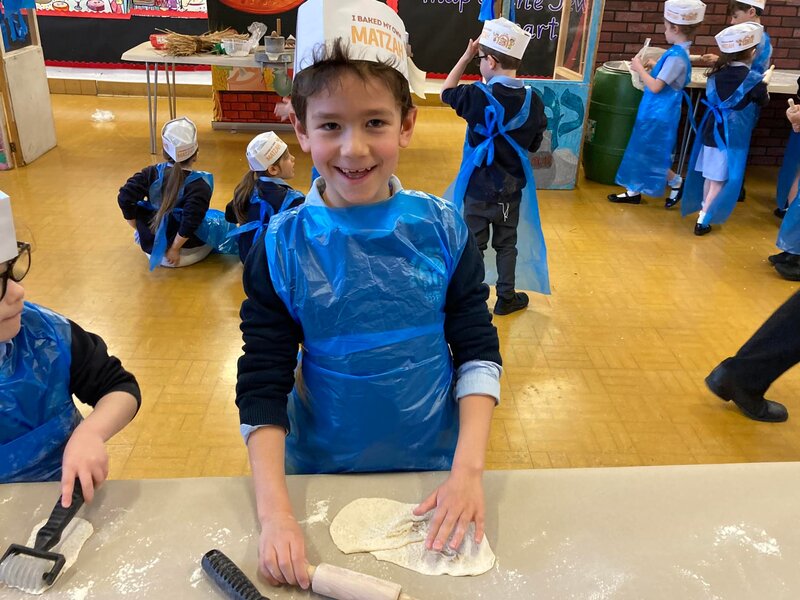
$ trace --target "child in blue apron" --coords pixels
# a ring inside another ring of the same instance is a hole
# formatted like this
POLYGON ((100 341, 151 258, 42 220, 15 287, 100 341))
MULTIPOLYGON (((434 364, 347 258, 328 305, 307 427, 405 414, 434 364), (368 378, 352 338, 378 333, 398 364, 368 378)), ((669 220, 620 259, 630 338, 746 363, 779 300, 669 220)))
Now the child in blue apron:
POLYGON ((118 359, 108 355, 106 345, 101 338, 84 330, 68 319, 43 307, 24 301, 24 289, 20 284, 31 265, 30 244, 17 241, 8 196, 0 192, 0 483, 60 480, 65 506, 69 505, 75 480, 80 479, 85 500, 91 501, 96 487, 102 484, 108 474, 108 456, 104 443, 128 424, 137 412, 141 399, 139 387, 133 375, 124 370, 118 359), (73 402, 73 394, 82 402, 95 408, 84 421, 73 402))
POLYGON ((768 257, 769 261, 783 278, 794 281, 800 281, 800 203, 796 201, 799 195, 798 190, 800 179, 800 107, 790 99, 790 105, 786 112, 787 118, 792 125, 793 130, 787 146, 778 181, 778 200, 782 197, 788 198, 784 209, 776 208, 776 213, 783 219, 779 231, 776 244, 781 252, 768 257))
POLYGON ((644 94, 640 103, 634 128, 615 179, 616 183, 627 188, 621 193, 607 195, 608 200, 615 203, 641 204, 641 195, 658 196, 663 194, 666 185, 670 186, 670 192, 665 201, 665 208, 672 208, 682 197, 682 177, 671 169, 681 113, 681 105, 685 95, 684 89, 691 79, 691 69, 689 51, 695 31, 704 18, 706 6, 698 0, 666 0, 664 11, 664 24, 666 41, 674 45, 666 51, 649 74, 637 56, 631 62, 631 69, 640 75, 645 86, 644 94))
POLYGON ((413 67, 405 53, 403 21, 385 4, 374 0, 308 0, 298 9, 296 66, 292 100, 296 113, 295 130, 302 149, 310 153, 320 174, 302 205, 274 216, 262 241, 254 245, 245 265, 243 280, 247 297, 241 308, 244 353, 238 362, 237 405, 251 463, 261 532, 259 567, 269 582, 308 585, 303 535, 291 511, 285 473, 318 473, 446 470, 449 476, 415 510, 418 515, 434 510, 426 544, 436 551, 461 545, 467 526, 474 521, 476 542, 482 540, 484 517, 482 479, 491 416, 499 395, 500 356, 498 337, 486 304, 488 293, 480 253, 468 227, 452 203, 423 192, 405 190, 394 174, 401 150, 410 143, 416 116, 407 75, 413 67), (385 47, 369 46, 370 33, 389 32, 385 47), (297 380, 298 346, 302 351, 297 380))
MULTIPOLYGON (((468 127, 461 167, 456 182, 448 194, 458 207, 463 207, 464 217, 483 254, 490 243, 496 255, 497 272, 495 314, 506 315, 525 308, 530 301, 526 293, 516 291, 517 286, 546 294, 550 292, 545 243, 540 222, 534 177, 528 154, 539 149, 547 123, 543 104, 538 95, 515 77, 531 35, 519 26, 504 18, 485 21, 480 40, 468 43, 466 51, 445 80, 441 95, 443 102, 453 107, 459 116, 466 120, 468 127), (466 85, 457 84, 472 60, 477 61, 484 82, 466 85), (518 253, 521 262, 517 270, 518 253)), ((488 271, 496 265, 487 265, 488 271)))
POLYGON ((722 54, 715 66, 709 71, 706 92, 706 112, 700 124, 689 163, 690 169, 686 184, 686 198, 681 208, 684 216, 700 210, 694 232, 698 237, 710 233, 713 223, 722 223, 729 217, 738 199, 744 176, 752 131, 757 119, 758 107, 766 105, 770 101, 762 72, 751 70, 750 65, 764 28, 755 23, 744 23, 726 28, 715 37, 722 54))
POLYGON ((295 158, 290 152, 287 145, 273 132, 265 132, 257 136, 248 144, 246 155, 250 169, 245 175, 234 191, 234 198, 225 208, 225 219, 229 222, 240 226, 228 235, 237 237, 240 260, 243 264, 254 242, 266 228, 269 221, 275 214, 302 203, 304 195, 294 189, 285 181, 295 176, 295 158))
POLYGON ((198 152, 197 129, 193 122, 185 117, 167 122, 162 131, 163 154, 167 162, 146 167, 131 177, 119 191, 118 203, 127 222, 135 230, 137 242, 149 259, 151 271, 157 266, 168 267, 179 267, 192 265, 206 258, 214 249, 197 234, 208 212, 213 189, 213 177, 209 173, 191 170, 198 152))

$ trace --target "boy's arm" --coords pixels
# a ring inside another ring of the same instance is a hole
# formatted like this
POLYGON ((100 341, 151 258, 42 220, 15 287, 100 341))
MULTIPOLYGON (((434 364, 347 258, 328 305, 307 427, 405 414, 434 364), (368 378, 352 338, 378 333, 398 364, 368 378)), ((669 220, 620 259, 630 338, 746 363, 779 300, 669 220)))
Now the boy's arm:
POLYGON ((653 93, 659 93, 667 85, 664 80, 655 78, 646 70, 638 56, 631 59, 631 69, 639 74, 644 85, 653 93))
POLYGON ((462 56, 447 76, 442 87, 442 92, 456 87, 470 62, 477 54, 479 47, 479 41, 470 39, 468 43, 467 48, 462 56))
POLYGON ((201 178, 194 181, 185 186, 183 198, 183 212, 181 218, 178 232, 176 238, 184 238, 184 242, 193 235, 203 221, 210 206, 212 191, 207 182, 201 178))
POLYGON ((527 149, 531 152, 536 152, 539 148, 542 142, 544 133, 546 131, 548 122, 545 114, 543 102, 536 93, 533 93, 531 101, 531 107, 530 109, 532 113, 538 115, 538 120, 535 135, 531 143, 527 149))
POLYGON ((126 220, 130 221, 136 218, 137 202, 145 198, 149 191, 149 187, 154 179, 154 167, 148 166, 130 177, 127 181, 120 189, 118 195, 118 204, 126 220))
POLYGON ((99 336, 86 331, 70 320, 71 335, 70 393, 78 397, 81 401, 94 407, 93 412, 74 430, 65 448, 62 465, 62 494, 64 506, 70 506, 75 477, 80 478, 86 501, 92 501, 95 487, 106 479, 108 472, 108 459, 104 444, 130 422, 138 410, 141 400, 140 390, 135 377, 124 369, 116 357, 108 355, 106 344, 99 336))

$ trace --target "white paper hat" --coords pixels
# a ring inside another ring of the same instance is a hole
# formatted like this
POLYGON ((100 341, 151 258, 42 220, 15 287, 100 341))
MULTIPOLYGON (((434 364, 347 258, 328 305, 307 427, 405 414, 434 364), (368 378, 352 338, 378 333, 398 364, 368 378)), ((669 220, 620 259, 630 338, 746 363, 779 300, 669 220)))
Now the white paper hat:
POLYGON ((763 10, 765 8, 766 0, 737 0, 738 3, 745 4, 758 8, 763 10))
POLYGON ((387 63, 398 71, 408 80, 411 90, 420 97, 424 97, 425 72, 419 70, 408 56, 406 45, 407 35, 403 21, 389 6, 376 0, 307 0, 298 8, 297 23, 297 37, 294 69, 295 75, 314 64, 314 53, 320 46, 330 45, 339 37, 346 42, 350 59, 387 63))
POLYGON ((479 40, 481 45, 501 53, 517 59, 522 59, 525 51, 531 38, 531 34, 523 29, 518 25, 505 18, 496 19, 485 21, 481 35, 479 40))
POLYGON ((198 150, 197 133, 197 129, 194 123, 186 117, 183 117, 169 121, 165 124, 162 130, 162 144, 165 151, 175 162, 183 162, 192 156, 198 150))
POLYGON ((261 133, 251 140, 247 147, 246 154, 251 171, 266 171, 268 167, 274 164, 281 157, 288 147, 275 133, 270 131, 270 132, 261 133))
POLYGON ((706 10, 706 5, 699 0, 667 0, 664 9, 664 18, 671 23, 681 25, 689 25, 701 23, 704 18, 706 10))
POLYGON ((717 44, 721 51, 728 54, 734 53, 751 48, 759 44, 763 36, 764 27, 758 23, 748 22, 731 26, 724 29, 715 36, 717 44))
POLYGON ((8 261, 17 257, 18 253, 16 235, 11 208, 9 196, 0 190, 0 263, 8 261))

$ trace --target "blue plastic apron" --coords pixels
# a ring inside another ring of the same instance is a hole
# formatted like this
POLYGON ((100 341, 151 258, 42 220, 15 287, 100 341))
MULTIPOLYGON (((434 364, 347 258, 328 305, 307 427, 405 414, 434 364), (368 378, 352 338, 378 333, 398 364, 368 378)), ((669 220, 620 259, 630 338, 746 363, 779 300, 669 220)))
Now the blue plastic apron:
POLYGON ((799 193, 790 205, 783 219, 778 233, 776 245, 781 250, 793 254, 800 255, 800 201, 798 201, 799 193))
MULTIPOLYGON (((455 181, 445 193, 445 197, 452 200, 461 213, 464 209, 464 201, 472 173, 479 166, 492 164, 494 160, 495 137, 501 136, 508 142, 517 154, 525 174, 525 186, 522 191, 517 246, 518 256, 515 285, 519 289, 530 290, 549 295, 550 289, 546 247, 539 214, 535 180, 527 150, 523 148, 508 134, 526 123, 529 115, 533 91, 531 87, 525 86, 526 96, 520 111, 506 123, 504 109, 484 83, 474 83, 486 96, 489 103, 485 110, 485 123, 475 127, 473 131, 487 138, 475 147, 470 146, 468 135, 465 140, 461 168, 455 181)), ((493 283, 497 277, 495 251, 489 246, 484 254, 487 283, 493 283)))
MULTIPOLYGON (((229 231, 235 228, 235 224, 226 223, 223 212, 215 209, 208 209, 203 221, 195 232, 196 236, 214 249, 217 253, 233 254, 237 252, 235 242, 228 241, 226 237, 229 231)), ((151 271, 161 264, 166 254, 169 244, 167 237, 167 226, 170 215, 180 221, 183 209, 175 206, 169 213, 164 215, 155 233, 155 237, 149 261, 151 271)), ((148 191, 147 200, 138 201, 137 205, 149 211, 156 212, 161 205, 164 176, 169 163, 159 163, 157 167, 157 177, 151 185, 148 191)), ((210 173, 202 171, 191 171, 185 178, 182 186, 178 194, 178 203, 183 196, 186 185, 199 179, 206 181, 213 193, 214 186, 213 177, 210 173)))
POLYGON ((444 307, 448 285, 470 234, 465 222, 447 201, 423 193, 401 190, 397 179, 394 196, 377 204, 337 209, 326 207, 317 188, 325 182, 319 179, 302 206, 279 214, 271 220, 265 242, 272 284, 294 319, 302 326, 304 339, 301 351, 301 371, 287 406, 291 427, 286 445, 286 473, 312 473, 441 470, 450 469, 458 435, 458 413, 453 391, 454 369, 444 333, 444 307))
POLYGON ((0 483, 27 481, 50 481, 60 479, 64 448, 72 432, 82 419, 74 404, 69 390, 71 355, 71 331, 69 323, 65 318, 37 305, 25 302, 22 315, 20 332, 13 338, 10 351, 0 360, 0 483))
MULTIPOLYGON (((258 238, 267 226, 272 217, 276 214, 271 204, 258 195, 258 190, 254 189, 251 195, 250 204, 258 204, 260 213, 258 220, 251 221, 238 227, 227 234, 229 238, 239 236, 247 232, 255 230, 254 240, 258 238)), ((262 176, 258 180, 275 184, 287 189, 286 194, 278 212, 282 212, 289 208, 294 201, 298 198, 303 197, 302 193, 295 190, 281 178, 277 178, 262 176)))
POLYGON ((772 47, 769 35, 764 31, 762 38, 757 48, 752 64, 751 69, 762 74, 769 68, 772 54, 772 47))
MULTIPOLYGON (((681 102, 685 97, 688 103, 688 97, 682 89, 677 90, 666 84, 659 93, 654 93, 646 88, 639 106, 633 130, 615 179, 616 183, 630 190, 650 196, 661 196, 667 184, 667 171, 671 168, 681 114, 681 102)), ((676 57, 684 61, 686 65, 686 76, 683 88, 691 81, 691 66, 688 53, 684 48, 678 45, 672 45, 662 56, 651 71, 652 77, 657 78, 667 58, 676 57)))
POLYGON ((684 198, 681 205, 681 214, 685 216, 701 210, 704 196, 704 178, 701 173, 695 170, 699 153, 703 145, 702 133, 707 119, 714 118, 717 125, 723 124, 724 138, 719 134, 718 127, 714 128, 715 141, 718 148, 726 152, 728 165, 728 178, 707 212, 706 224, 717 224, 725 222, 732 212, 737 202, 744 178, 752 131, 757 121, 758 107, 752 102, 741 110, 732 110, 762 79, 762 74, 751 70, 747 77, 731 96, 722 103, 716 91, 715 80, 713 76, 708 79, 706 91, 706 112, 698 128, 699 133, 695 140, 691 155, 685 186, 684 198))
POLYGON ((776 203, 778 208, 783 209, 787 208, 789 199, 788 197, 792 184, 800 169, 800 134, 792 131, 788 140, 778 177, 776 193, 776 203))

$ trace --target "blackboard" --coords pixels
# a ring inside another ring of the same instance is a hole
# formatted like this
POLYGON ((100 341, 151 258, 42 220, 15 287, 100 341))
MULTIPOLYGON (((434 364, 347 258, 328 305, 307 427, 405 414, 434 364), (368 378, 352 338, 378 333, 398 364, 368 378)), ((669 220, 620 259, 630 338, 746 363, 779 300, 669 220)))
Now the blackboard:
MULTIPOLYGON (((399 14, 405 23, 413 50, 415 64, 432 74, 447 74, 463 53, 470 38, 475 39, 480 35, 482 24, 478 19, 482 0, 398 0, 399 14)), ((533 35, 525 54, 519 76, 551 78, 553 73, 563 1, 572 1, 569 30, 567 38, 568 52, 574 41, 580 46, 582 18, 589 7, 589 0, 513 0, 516 5, 515 21, 533 35)), ((473 65, 466 73, 477 75, 478 69, 473 65)))
MULTIPOLYGON (((480 36, 482 24, 478 19, 482 0, 398 0, 398 11, 406 26, 417 66, 433 75, 445 76, 462 55, 468 40, 480 36)), ((590 0, 513 0, 516 4, 515 21, 533 35, 525 54, 519 76, 551 78, 553 73, 563 1, 571 1, 572 5, 566 55, 575 42, 580 46, 583 17, 588 9, 590 0)), ((273 31, 277 16, 281 18, 283 34, 295 33, 297 9, 280 14, 262 15, 245 13, 229 7, 218 0, 207 0, 209 25, 212 30, 233 27, 244 34, 252 21, 262 21, 273 31)), ((466 74, 478 75, 477 67, 471 64, 466 74)))

